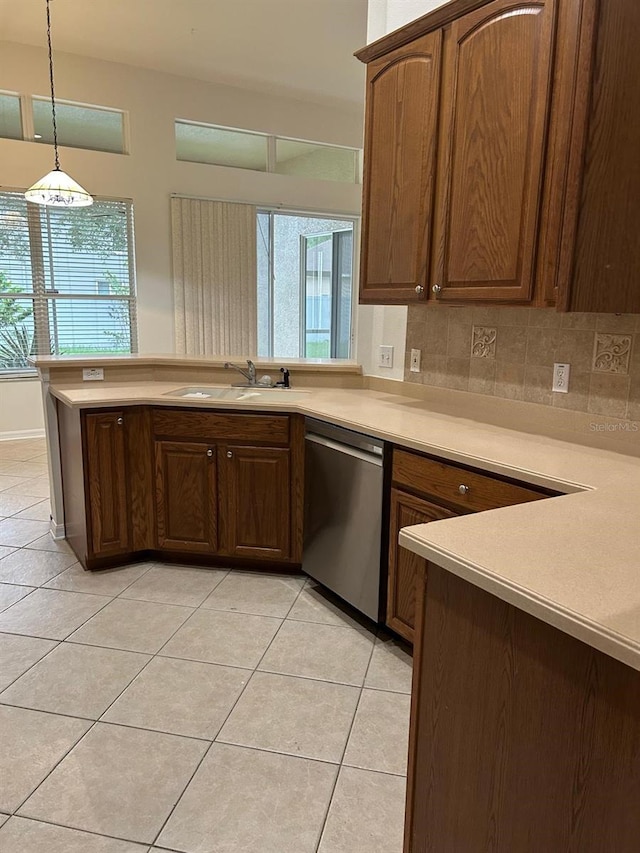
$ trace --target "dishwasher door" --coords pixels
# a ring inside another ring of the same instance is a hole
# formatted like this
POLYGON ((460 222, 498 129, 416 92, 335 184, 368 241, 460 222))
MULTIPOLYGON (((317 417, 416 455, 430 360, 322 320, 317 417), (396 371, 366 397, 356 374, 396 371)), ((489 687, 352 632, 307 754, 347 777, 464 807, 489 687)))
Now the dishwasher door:
POLYGON ((356 433, 324 425, 308 425, 306 437, 305 496, 305 538, 302 567, 305 572, 331 590, 358 610, 378 623, 380 615, 381 538, 383 491, 383 442, 356 433))

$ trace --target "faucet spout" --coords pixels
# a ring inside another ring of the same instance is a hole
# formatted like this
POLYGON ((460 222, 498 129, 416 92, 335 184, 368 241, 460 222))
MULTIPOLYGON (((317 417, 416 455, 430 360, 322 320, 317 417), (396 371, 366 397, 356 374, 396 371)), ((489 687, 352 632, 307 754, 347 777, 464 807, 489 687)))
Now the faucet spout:
POLYGON ((256 385, 256 369, 254 364, 251 360, 247 360, 247 367, 246 369, 230 362, 226 362, 224 366, 227 369, 234 369, 241 373, 247 381, 247 384, 252 385, 256 385))

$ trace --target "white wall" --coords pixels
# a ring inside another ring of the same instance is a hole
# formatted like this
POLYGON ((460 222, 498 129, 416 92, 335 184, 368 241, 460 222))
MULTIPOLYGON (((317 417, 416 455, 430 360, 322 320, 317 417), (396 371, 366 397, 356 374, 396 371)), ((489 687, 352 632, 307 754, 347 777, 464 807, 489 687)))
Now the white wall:
MULTIPOLYGON (((356 357, 363 365, 366 373, 393 379, 402 380, 404 375, 404 359, 406 340, 407 306, 359 306, 357 314, 357 338, 356 357), (391 370, 379 367, 379 345, 390 345, 394 347, 394 366, 391 370)), ((376 40, 409 22, 445 4, 446 0, 369 0, 368 11, 367 39, 368 43, 376 40)))
MULTIPOLYGON (((354 147, 362 146, 362 110, 338 110, 309 101, 277 97, 122 65, 61 53, 55 55, 56 97, 84 103, 110 106, 128 111, 130 128, 130 154, 126 156, 67 148, 61 149, 61 166, 93 194, 134 199, 139 335, 140 352, 169 352, 173 350, 173 305, 171 279, 169 198, 172 193, 320 210, 334 213, 359 214, 361 186, 181 162, 175 160, 174 118, 181 118, 354 147)), ((48 95, 48 67, 44 49, 0 41, 0 78, 2 89, 27 94, 48 95)), ((52 147, 24 141, 0 139, 0 187, 25 188, 52 168, 52 147)), ((0 433, 9 429, 7 401, 24 392, 24 404, 15 411, 23 411, 22 430, 39 428, 41 413, 28 403, 32 383, 13 382, 9 393, 0 382, 0 433)))

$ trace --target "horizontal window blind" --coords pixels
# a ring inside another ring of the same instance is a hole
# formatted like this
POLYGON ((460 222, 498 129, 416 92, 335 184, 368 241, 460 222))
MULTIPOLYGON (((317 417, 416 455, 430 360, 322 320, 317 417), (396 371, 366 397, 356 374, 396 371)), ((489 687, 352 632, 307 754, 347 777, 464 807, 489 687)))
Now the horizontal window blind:
POLYGON ((14 375, 29 370, 28 357, 34 354, 128 353, 137 350, 135 288, 134 281, 132 204, 125 200, 96 200, 91 207, 72 210, 51 208, 28 204, 20 192, 1 192, 0 197, 0 375, 14 375))

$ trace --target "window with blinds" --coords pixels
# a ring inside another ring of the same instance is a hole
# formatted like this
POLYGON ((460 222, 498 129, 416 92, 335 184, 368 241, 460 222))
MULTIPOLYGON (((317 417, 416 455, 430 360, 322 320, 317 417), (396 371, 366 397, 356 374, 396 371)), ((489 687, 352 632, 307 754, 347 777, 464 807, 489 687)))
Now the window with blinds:
POLYGON ((137 351, 133 245, 132 205, 130 201, 97 199, 91 207, 72 210, 49 208, 27 203, 22 194, 17 192, 0 192, 0 376, 14 376, 30 372, 28 356, 38 354, 122 354, 137 351))

